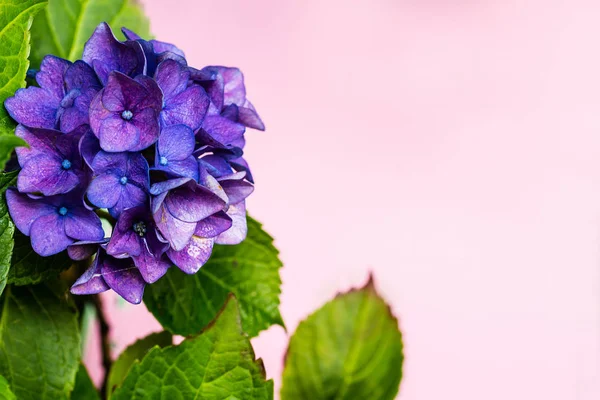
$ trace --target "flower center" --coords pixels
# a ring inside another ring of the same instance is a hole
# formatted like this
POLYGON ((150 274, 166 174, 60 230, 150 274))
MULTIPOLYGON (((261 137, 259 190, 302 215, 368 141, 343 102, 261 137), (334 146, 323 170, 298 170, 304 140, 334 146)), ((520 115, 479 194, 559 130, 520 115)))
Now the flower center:
POLYGON ((122 119, 127 120, 125 121, 130 121, 133 117, 133 112, 129 110, 124 110, 121 114, 122 119))
POLYGON ((60 106, 63 108, 68 108, 72 107, 76 98, 81 94, 80 90, 76 89, 72 89, 61 101, 60 106))
POLYGON ((124 176, 122 177, 121 177, 119 181, 121 185, 123 185, 127 184, 128 180, 129 179, 125 176, 124 176))
POLYGON ((141 237, 143 237, 146 233, 147 232, 146 225, 143 221, 139 221, 139 222, 133 224, 133 230, 141 237))
POLYGON ((61 216, 65 216, 66 215, 68 211, 66 207, 65 208, 64 206, 59 208, 58 212, 61 216))
POLYGON ((68 159, 64 159, 61 164, 61 165, 64 170, 68 170, 72 167, 72 163, 68 159))
POLYGON ((165 156, 161 156, 159 162, 160 165, 162 166, 166 166, 168 163, 168 161, 166 157, 165 156))

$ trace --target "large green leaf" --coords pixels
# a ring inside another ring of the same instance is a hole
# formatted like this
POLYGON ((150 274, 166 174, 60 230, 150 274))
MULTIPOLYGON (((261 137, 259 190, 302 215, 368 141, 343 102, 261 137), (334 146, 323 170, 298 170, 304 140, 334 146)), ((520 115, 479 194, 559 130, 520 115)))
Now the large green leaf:
POLYGON ((13 251, 14 245, 13 237, 15 228, 13 223, 10 218, 7 205, 6 206, 5 192, 8 187, 15 185, 17 176, 17 172, 11 172, 9 173, 0 173, 0 295, 3 291, 7 282, 7 278, 11 263, 11 259, 13 251))
POLYGON ((134 362, 141 360, 146 354, 150 350, 156 346, 161 347, 165 347, 171 345, 173 341, 172 336, 168 331, 162 331, 164 332, 154 333, 149 335, 137 341, 124 350, 113 364, 110 370, 108 381, 108 398, 110 398, 114 390, 119 386, 120 386, 134 362))
MULTIPOLYGON (((9 160, 11 155, 14 148, 20 146, 28 146, 26 142, 22 139, 16 136, 9 134, 4 135, 0 136, 0 169, 1 171, 9 160)), ((15 127, 13 125, 11 129, 15 127)), ((12 133, 12 129, 10 132, 12 133)))
POLYGON ((215 317, 219 309, 224 303, 229 293, 233 293, 239 301, 244 331, 252 337, 257 335, 260 331, 274 324, 284 325, 278 308, 281 280, 278 272, 282 265, 278 257, 278 250, 272 245, 273 240, 254 219, 248 218, 248 235, 245 241, 235 246, 215 246, 210 260, 194 275, 187 275, 174 267, 162 279, 146 288, 144 300, 147 307, 164 327, 174 333, 186 336, 197 333, 215 317))
POLYGON ((146 39, 150 37, 149 24, 138 1, 134 0, 49 0, 48 6, 44 12, 39 14, 35 20, 32 29, 32 48, 31 61, 33 66, 38 67, 45 55, 52 54, 72 61, 81 58, 84 46, 98 24, 102 22, 108 22, 117 36, 123 40, 120 28, 124 26, 134 31, 146 39))
POLYGON ((242 330, 240 316, 235 298, 231 297, 215 321, 208 326, 206 330, 196 337, 184 340, 180 345, 163 348, 155 347, 147 353, 141 362, 136 362, 131 368, 121 387, 117 389, 112 397, 113 400, 174 399, 185 400, 189 399, 216 400, 271 400, 273 396, 273 381, 266 381, 264 368, 261 360, 255 360, 255 355, 249 340, 242 330))
POLYGON ((0 400, 16 400, 16 398, 12 391, 10 389, 9 385, 7 381, 4 377, 0 376, 0 400))
POLYGON ((54 282, 52 287, 44 285, 19 287, 9 286, 5 291, 0 324, 0 373, 7 378, 13 391, 19 400, 56 400, 67 399, 73 389, 80 360, 80 338, 76 308, 64 291, 57 289, 61 282, 54 282))
MULTIPOLYGON (((30 50, 30 34, 29 30, 34 16, 45 4, 47 0, 0 0, 0 125, 0 136, 13 135, 16 124, 9 116, 3 106, 4 100, 14 94, 17 89, 24 87, 26 74, 29 64, 28 58, 30 50)), ((0 139, 0 170, 2 170, 13 148, 22 143, 16 142, 12 139, 0 139)))
POLYGON ((76 377, 75 385, 71 395, 71 400, 100 400, 100 396, 98 392, 90 378, 86 368, 83 364, 80 364, 76 377))
POLYGON ((30 239, 17 230, 14 234, 14 248, 12 256, 12 265, 8 273, 8 284, 23 285, 36 284, 58 276, 63 271, 69 268, 73 264, 66 252, 62 252, 56 255, 47 257, 43 257, 39 255, 32 249, 30 239))
POLYGON ((402 374, 402 340, 397 321, 384 301, 378 294, 371 281, 364 288, 340 295, 300 323, 290 342, 286 358, 281 395, 281 400, 354 400, 358 399, 381 400, 392 400, 397 393, 402 374))

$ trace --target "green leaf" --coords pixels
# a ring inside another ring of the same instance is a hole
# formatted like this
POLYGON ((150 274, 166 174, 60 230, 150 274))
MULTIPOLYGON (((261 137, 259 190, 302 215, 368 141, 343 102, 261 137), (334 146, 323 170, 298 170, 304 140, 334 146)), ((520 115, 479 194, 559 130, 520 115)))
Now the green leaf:
POLYGON ((30 238, 16 230, 14 234, 14 248, 12 256, 12 266, 8 274, 8 283, 20 286, 23 285, 36 284, 58 276, 63 271, 69 268, 73 264, 66 252, 62 252, 56 255, 47 257, 43 257, 34 252, 31 246, 30 238))
MULTIPOLYGON (((30 34, 29 30, 35 14, 46 5, 46 0, 0 0, 0 57, 0 136, 13 135, 16 125, 3 107, 4 100, 13 95, 20 88, 24 87, 26 74, 29 64, 28 58, 30 50, 30 34)), ((0 170, 4 168, 12 150, 18 144, 12 139, 1 139, 0 144, 0 170)))
POLYGON ((118 358, 113 364, 110 371, 108 379, 108 397, 110 398, 113 391, 119 386, 120 386, 134 362, 141 360, 145 356, 148 351, 157 346, 160 347, 164 347, 172 345, 172 336, 169 332, 163 331, 164 332, 154 333, 144 338, 137 341, 128 347, 120 354, 118 358))
POLYGON ((61 285, 57 280, 52 287, 44 285, 19 287, 9 286, 4 295, 4 302, 0 319, 0 373, 7 378, 13 391, 19 400, 56 400, 67 399, 74 386, 76 374, 79 367, 80 357, 80 340, 77 311, 70 298, 62 291, 55 289, 61 285))
POLYGON ((392 314, 388 306, 375 290, 372 280, 363 288, 340 295, 300 323, 290 342, 286 357, 281 394, 281 400, 352 400, 358 399, 381 400, 393 400, 397 394, 402 374, 403 355, 402 350, 402 339, 397 320, 392 314))
POLYGON ((5 197, 5 192, 8 187, 15 185, 18 172, 5 173, 0 173, 0 295, 3 291, 7 282, 7 277, 9 272, 14 245, 13 237, 15 229, 14 225, 9 215, 5 197))
POLYGON ((273 381, 266 381, 264 368, 261 360, 255 360, 255 355, 249 340, 243 332, 237 302, 234 297, 231 297, 216 319, 198 336, 184 340, 180 345, 161 348, 155 347, 149 351, 142 361, 134 363, 120 388, 116 389, 112 400, 174 399, 185 400, 189 399, 216 400, 236 399, 243 400, 273 400, 273 381))
POLYGON ((49 0, 48 8, 35 19, 32 29, 32 48, 31 61, 33 66, 38 67, 45 55, 52 54, 73 61, 81 58, 84 46, 98 24, 107 21, 119 39, 125 39, 120 31, 123 26, 134 31, 144 38, 150 39, 149 24, 138 1, 134 0, 49 0))
POLYGON ((0 400, 16 400, 16 398, 12 391, 10 389, 8 382, 4 377, 0 376, 0 400))
POLYGON ((9 159, 14 148, 20 146, 27 146, 27 143, 22 139, 16 136, 10 135, 4 135, 0 137, 0 170, 4 169, 5 166, 9 159))
POLYGON ((229 293, 234 293, 239 302, 244 330, 250 337, 254 337, 262 330, 274 324, 284 326, 278 307, 281 281, 279 271, 282 265, 278 257, 278 250, 272 245, 273 240, 254 219, 248 218, 248 235, 245 241, 235 246, 215 246, 210 260, 194 275, 187 275, 174 267, 159 281, 147 287, 144 297, 144 303, 166 330, 185 336, 195 334, 208 324, 216 315, 219 309, 224 303, 229 293))
POLYGON ((100 396, 98 392, 90 378, 86 368, 83 364, 80 364, 76 377, 75 384, 71 397, 72 400, 100 400, 100 396))

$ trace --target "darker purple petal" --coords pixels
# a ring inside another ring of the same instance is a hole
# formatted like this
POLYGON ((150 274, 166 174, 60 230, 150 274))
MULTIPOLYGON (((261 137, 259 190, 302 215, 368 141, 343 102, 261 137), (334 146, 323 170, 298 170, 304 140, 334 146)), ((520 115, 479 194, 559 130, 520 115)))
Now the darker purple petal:
POLYGON ((111 71, 117 71, 130 76, 134 76, 144 72, 145 68, 145 60, 141 46, 136 42, 132 42, 125 44, 118 41, 106 23, 101 23, 96 29, 91 37, 85 45, 82 60, 93 66, 102 83, 106 83, 108 79, 108 73, 111 71))
POLYGON ((202 220, 198 222, 194 235, 199 237, 206 238, 213 238, 226 231, 232 227, 232 218, 227 215, 223 210, 202 220))
POLYGON ((77 295, 87 295, 100 293, 110 289, 104 280, 101 273, 103 261, 106 256, 104 255, 102 250, 98 250, 96 257, 89 269, 84 272, 71 287, 70 292, 77 295))
POLYGON ((122 259, 116 259, 107 255, 102 264, 101 271, 102 276, 109 287, 129 302, 133 304, 139 304, 142 300, 145 284, 145 282, 137 268, 133 263, 132 259, 128 258, 122 259))

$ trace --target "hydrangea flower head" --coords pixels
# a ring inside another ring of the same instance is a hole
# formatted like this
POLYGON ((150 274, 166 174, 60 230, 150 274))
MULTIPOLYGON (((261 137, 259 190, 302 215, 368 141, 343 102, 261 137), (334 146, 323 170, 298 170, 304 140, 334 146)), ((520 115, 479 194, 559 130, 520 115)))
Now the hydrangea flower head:
POLYGON ((21 89, 4 102, 6 109, 18 125, 15 133, 30 145, 16 150, 20 169, 16 187, 7 189, 6 197, 10 215, 18 229, 30 238, 33 250, 44 257, 66 251, 73 260, 88 261, 89 267, 70 289, 75 294, 93 294, 112 289, 132 304, 141 302, 145 286, 158 280, 173 266, 189 274, 195 273, 209 260, 214 244, 236 244, 244 240, 247 231, 245 200, 255 189, 249 167, 243 156, 246 128, 265 129, 262 121, 247 98, 242 73, 236 68, 212 66, 197 69, 189 66, 182 51, 172 44, 144 39, 124 28, 125 41, 119 41, 105 22, 98 26, 85 46, 82 59, 72 62, 50 55, 45 58, 35 76, 37 85, 21 89), (112 227, 105 232, 102 219, 112 227))

